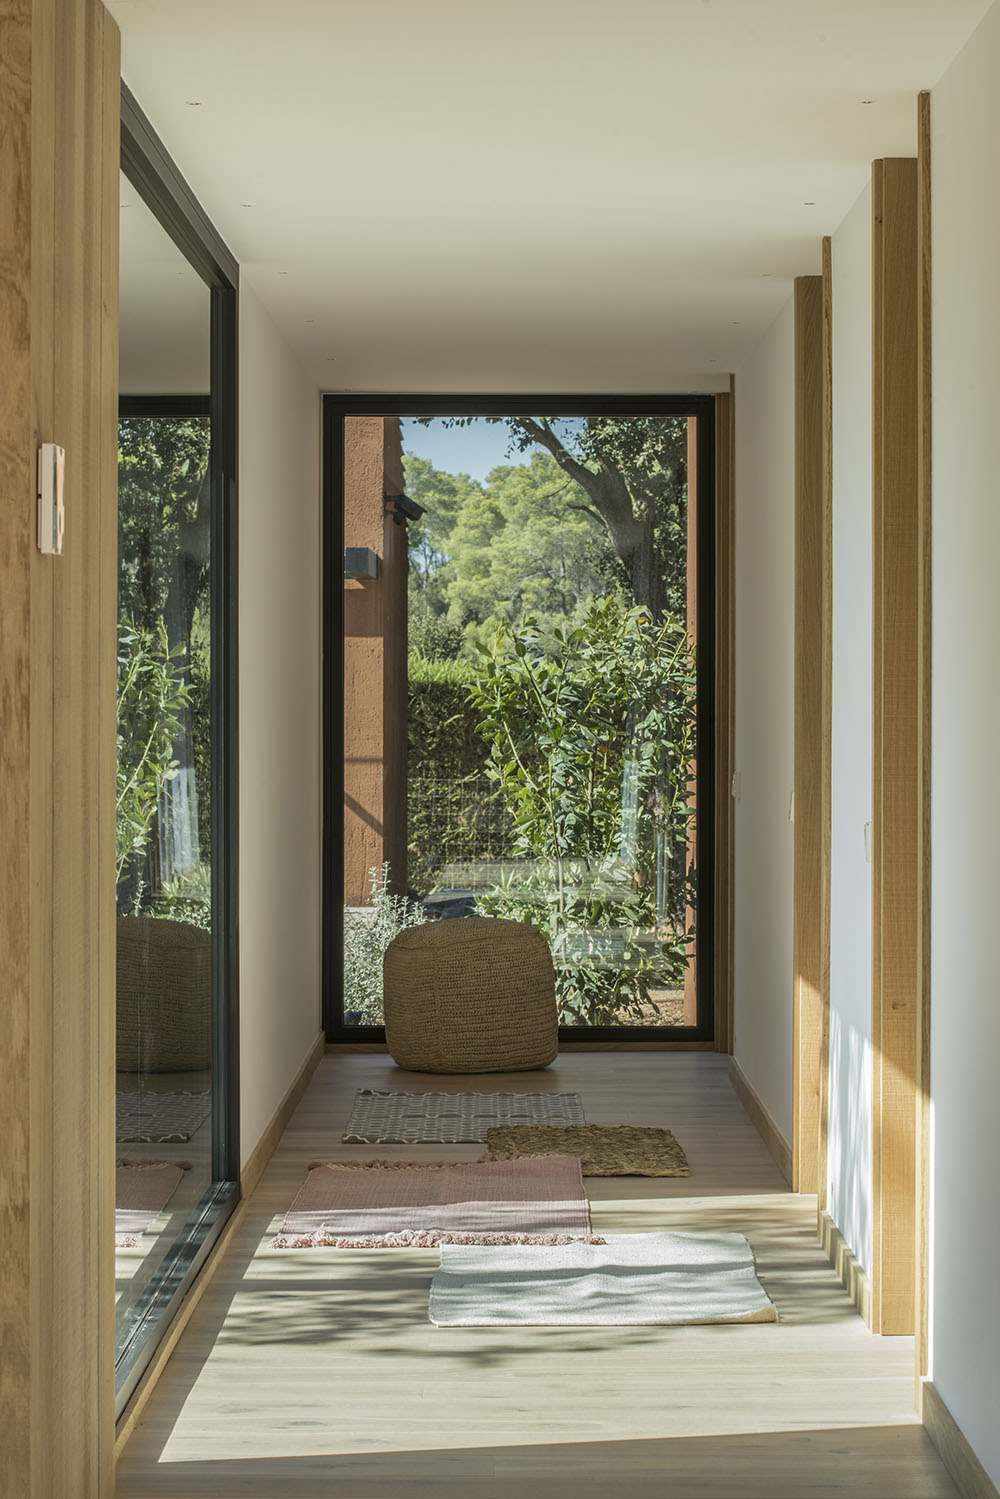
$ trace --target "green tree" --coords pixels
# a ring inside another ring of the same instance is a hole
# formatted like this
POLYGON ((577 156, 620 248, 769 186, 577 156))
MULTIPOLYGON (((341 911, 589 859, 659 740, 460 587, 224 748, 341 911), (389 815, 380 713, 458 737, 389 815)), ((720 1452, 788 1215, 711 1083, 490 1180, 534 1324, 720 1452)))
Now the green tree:
POLYGON ((513 451, 524 452, 537 446, 547 452, 574 487, 564 498, 565 511, 587 515, 604 532, 615 559, 618 578, 634 602, 647 608, 655 620, 668 611, 683 617, 686 586, 687 467, 687 423, 684 417, 590 417, 562 424, 541 416, 446 419, 460 427, 478 419, 507 425, 513 451))
POLYGON ((207 417, 180 418, 154 416, 123 418, 119 425, 119 614, 144 629, 152 629, 162 617, 171 645, 188 644, 196 611, 204 596, 210 560, 210 424, 207 417))
POLYGON ((606 594, 615 584, 616 558, 603 529, 574 502, 579 490, 548 454, 534 453, 527 464, 499 465, 482 485, 441 473, 425 459, 407 459, 407 492, 427 508, 427 513, 410 528, 410 646, 425 655, 444 656, 457 655, 462 631, 484 639, 499 621, 513 622, 529 614, 547 628, 579 619, 594 598, 606 594))
MULTIPOLYGON (((164 726, 170 730, 172 774, 162 781, 146 817, 144 842, 136 843, 126 872, 126 897, 145 882, 153 890, 160 882, 155 858, 157 817, 173 815, 163 793, 167 781, 192 775, 199 809, 197 836, 202 858, 210 858, 209 572, 211 557, 210 427, 209 417, 154 416, 127 416, 119 422, 119 617, 137 652, 156 668, 161 635, 172 679, 181 691, 164 709, 164 726), (139 870, 143 849, 147 856, 147 868, 139 870)), ((137 752, 129 736, 144 729, 119 708, 119 762, 137 752)))
POLYGON ((482 494, 482 488, 465 474, 452 475, 435 468, 427 459, 407 454, 404 458, 406 493, 424 507, 425 513, 419 520, 408 524, 409 588, 411 603, 415 597, 423 598, 435 613, 443 615, 446 607, 441 590, 450 556, 449 541, 458 514, 467 503, 475 504, 482 494))
POLYGON ((578 620, 591 601, 609 590, 614 560, 602 531, 573 502, 575 487, 550 456, 535 452, 527 465, 507 465, 492 470, 478 505, 463 504, 449 538, 451 563, 444 589, 450 619, 493 625, 532 616, 543 629, 578 620))

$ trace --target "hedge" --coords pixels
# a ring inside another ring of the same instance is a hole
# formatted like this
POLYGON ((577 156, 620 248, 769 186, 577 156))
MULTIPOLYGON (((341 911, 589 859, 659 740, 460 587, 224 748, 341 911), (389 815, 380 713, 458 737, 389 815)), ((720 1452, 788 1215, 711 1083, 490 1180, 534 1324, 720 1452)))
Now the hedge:
POLYGON ((450 862, 498 858, 510 851, 510 821, 485 778, 489 747, 477 730, 478 712, 471 704, 468 690, 476 675, 476 663, 465 659, 442 659, 413 653, 409 656, 408 805, 408 886, 421 895, 433 889, 442 866, 450 862))

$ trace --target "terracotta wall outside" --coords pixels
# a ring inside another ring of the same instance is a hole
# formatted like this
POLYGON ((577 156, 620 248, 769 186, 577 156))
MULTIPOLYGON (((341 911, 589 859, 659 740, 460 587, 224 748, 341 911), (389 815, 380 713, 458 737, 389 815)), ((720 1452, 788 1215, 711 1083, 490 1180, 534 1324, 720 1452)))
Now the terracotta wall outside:
POLYGON ((402 450, 398 418, 352 417, 345 418, 344 469, 344 545, 371 548, 380 559, 377 579, 345 580, 344 617, 344 872, 346 905, 364 905, 368 896, 368 871, 389 862, 391 888, 402 892, 406 886, 407 623, 406 599, 407 571, 406 529, 385 514, 385 495, 403 493, 402 450))

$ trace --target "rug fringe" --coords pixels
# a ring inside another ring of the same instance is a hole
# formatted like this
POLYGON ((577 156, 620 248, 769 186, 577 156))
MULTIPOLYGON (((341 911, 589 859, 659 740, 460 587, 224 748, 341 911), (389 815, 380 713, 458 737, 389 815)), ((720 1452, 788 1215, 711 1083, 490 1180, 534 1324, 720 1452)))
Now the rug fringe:
POLYGON ((437 1248, 446 1244, 497 1246, 524 1244, 547 1246, 558 1246, 578 1243, 600 1245, 606 1242, 602 1237, 593 1235, 543 1235, 492 1233, 467 1233, 430 1230, 424 1231, 408 1231, 380 1236, 341 1237, 322 1230, 308 1235, 279 1235, 269 1243, 270 1249, 290 1249, 324 1247, 348 1249, 384 1249, 437 1248))
MULTIPOLYGON (((308 1164, 307 1170, 325 1169, 334 1170, 374 1169, 423 1170, 443 1169, 474 1164, 489 1164, 508 1159, 563 1160, 573 1158, 556 1153, 547 1152, 539 1155, 520 1157, 514 1155, 499 1157, 483 1156, 472 1162, 465 1160, 441 1160, 435 1161, 378 1159, 368 1160, 352 1159, 328 1161, 314 1160, 308 1164)), ((588 1157, 578 1157, 584 1160, 588 1157)))

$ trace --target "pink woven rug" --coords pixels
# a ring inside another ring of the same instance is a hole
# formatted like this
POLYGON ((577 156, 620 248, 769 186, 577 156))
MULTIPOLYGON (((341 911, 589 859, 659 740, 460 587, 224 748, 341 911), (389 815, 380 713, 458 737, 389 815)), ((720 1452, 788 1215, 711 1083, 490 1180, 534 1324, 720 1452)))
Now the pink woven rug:
POLYGON ((140 1236, 166 1205, 190 1164, 186 1162, 147 1161, 119 1159, 116 1164, 116 1185, 115 1248, 133 1248, 138 1246, 140 1236))
POLYGON ((335 1247, 340 1248, 430 1248, 446 1243, 498 1245, 520 1243, 563 1244, 580 1240, 601 1243, 590 1236, 589 1206, 584 1190, 579 1160, 569 1157, 552 1156, 487 1163, 341 1162, 315 1163, 289 1210, 273 1248, 335 1247))

